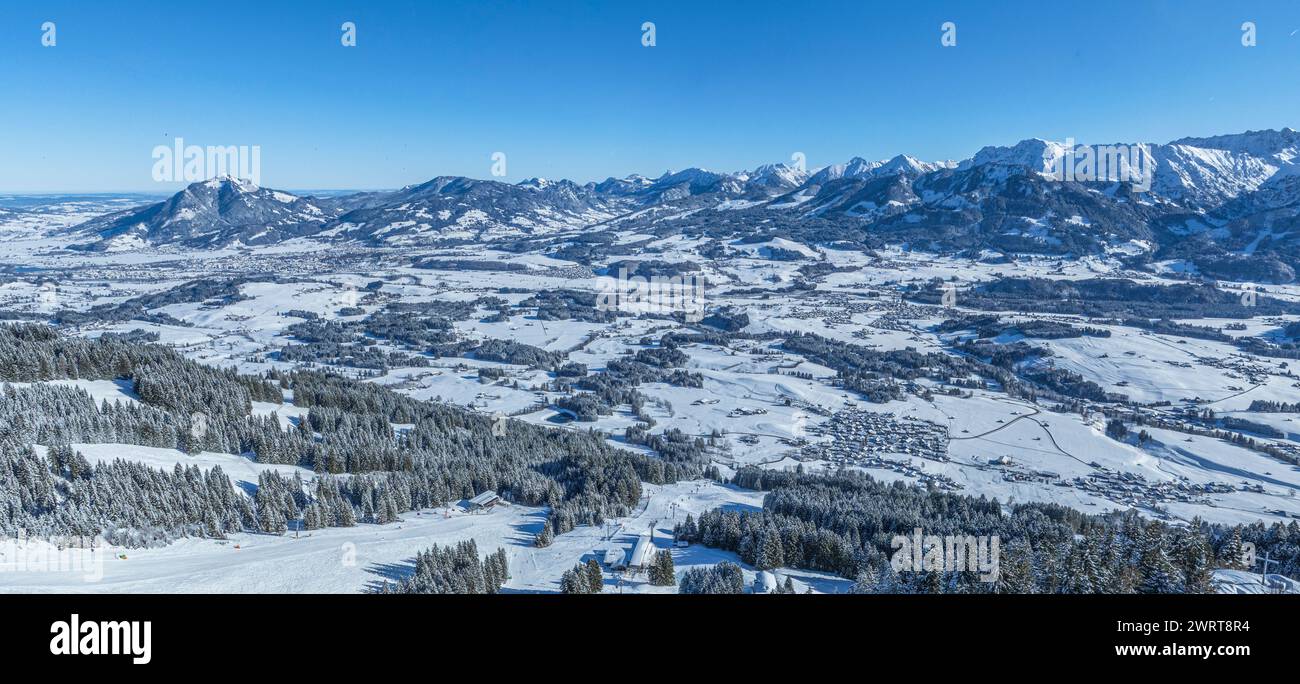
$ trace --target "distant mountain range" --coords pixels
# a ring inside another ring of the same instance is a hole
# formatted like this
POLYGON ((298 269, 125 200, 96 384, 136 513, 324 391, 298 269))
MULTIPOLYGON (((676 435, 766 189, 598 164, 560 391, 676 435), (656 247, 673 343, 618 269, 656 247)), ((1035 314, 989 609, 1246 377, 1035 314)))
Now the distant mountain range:
POLYGON ((1290 282, 1300 266, 1300 132, 1285 128, 1128 146, 1150 171, 1145 183, 1132 180, 1061 180, 1060 169, 1073 163, 1064 143, 1032 139, 1007 147, 986 147, 965 161, 928 163, 903 155, 877 162, 858 158, 808 171, 783 164, 765 165, 751 171, 719 172, 691 168, 653 178, 636 175, 592 184, 532 179, 517 183, 444 176, 398 190, 324 198, 301 197, 225 177, 196 183, 163 202, 107 215, 70 229, 86 239, 76 248, 92 250, 125 249, 147 245, 178 245, 202 248, 267 244, 300 237, 384 245, 440 244, 449 241, 509 241, 558 234, 578 228, 645 228, 687 230, 704 225, 717 237, 745 238, 758 229, 802 242, 858 242, 867 247, 887 243, 987 258, 989 254, 1119 255, 1140 262, 1182 262, 1182 267, 1224 279, 1290 282))

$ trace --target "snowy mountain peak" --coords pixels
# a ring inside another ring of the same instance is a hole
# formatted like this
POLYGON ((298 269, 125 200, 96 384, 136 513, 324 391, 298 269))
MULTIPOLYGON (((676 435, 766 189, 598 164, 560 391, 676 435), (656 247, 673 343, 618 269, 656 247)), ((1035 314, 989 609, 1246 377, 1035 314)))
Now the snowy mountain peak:
POLYGON ((873 175, 895 175, 899 174, 920 175, 942 168, 939 164, 923 162, 905 154, 900 154, 881 164, 873 171, 873 175))
POLYGON ((186 190, 193 190, 199 188, 211 190, 216 190, 227 189, 246 193, 258 191, 261 188, 250 180, 238 178, 230 175, 224 175, 193 183, 186 188, 186 190))
POLYGON ((725 175, 697 167, 690 167, 674 173, 667 171, 655 181, 656 183, 707 182, 713 182, 723 177, 725 175))
POLYGON ((1066 146, 1061 143, 1034 138, 1023 140, 1011 147, 999 146, 987 146, 978 151, 974 157, 959 164, 958 169, 966 169, 987 165, 999 165, 1017 167, 1033 172, 1048 172, 1057 165, 1066 152, 1066 146))
POLYGON ((155 244, 177 243, 205 247, 218 247, 233 243, 248 244, 269 243, 316 232, 332 215, 332 211, 321 203, 289 193, 259 187, 250 181, 227 176, 223 176, 193 183, 163 202, 105 215, 74 227, 72 231, 93 236, 95 241, 79 247, 88 250, 108 249, 118 238, 127 237, 155 244))
POLYGON ((766 164, 758 167, 751 172, 746 173, 746 179, 749 183, 764 187, 787 187, 791 188, 799 186, 807 180, 808 176, 807 172, 796 167, 783 163, 776 164, 766 164))
POLYGON ((867 179, 898 175, 917 176, 950 166, 946 163, 933 163, 923 162, 903 153, 887 160, 873 161, 855 156, 846 163, 830 165, 819 170, 808 180, 809 184, 819 185, 832 181, 847 178, 860 178, 867 179))

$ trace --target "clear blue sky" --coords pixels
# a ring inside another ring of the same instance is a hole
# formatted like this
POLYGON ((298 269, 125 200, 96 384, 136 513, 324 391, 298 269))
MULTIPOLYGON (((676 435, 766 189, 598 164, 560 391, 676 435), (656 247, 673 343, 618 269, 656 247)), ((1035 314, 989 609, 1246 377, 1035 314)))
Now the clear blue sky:
POLYGON ((584 181, 636 173, 652 175, 693 165, 728 171, 787 160, 799 150, 813 167, 857 156, 883 158, 904 152, 923 159, 965 158, 985 144, 1010 144, 1024 138, 1165 142, 1176 137, 1300 125, 1300 32, 1300 3, 1190 0, 935 2, 708 0, 553 0, 548 2, 329 0, 46 2, 0 1, 0 191, 167 190, 151 180, 151 149, 178 136, 201 145, 261 145, 263 186, 293 189, 397 187, 442 175, 489 177, 492 152, 508 154, 508 182, 536 176, 584 181), (340 23, 351 20, 359 27, 356 48, 340 46, 340 23), (1258 26, 1258 47, 1242 48, 1240 24, 1248 19, 1258 26), (958 46, 940 47, 940 24, 956 21, 958 46), (40 46, 43 21, 57 22, 57 47, 40 46), (657 46, 641 46, 641 22, 656 22, 657 46))

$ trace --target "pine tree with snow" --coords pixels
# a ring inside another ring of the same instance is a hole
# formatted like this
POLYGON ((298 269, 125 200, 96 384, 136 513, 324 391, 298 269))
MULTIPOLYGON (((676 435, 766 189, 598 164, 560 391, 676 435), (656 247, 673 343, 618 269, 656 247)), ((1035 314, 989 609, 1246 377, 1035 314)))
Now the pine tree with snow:
POLYGON ((352 527, 356 525, 356 516, 353 508, 351 504, 345 500, 339 499, 337 502, 337 507, 335 511, 335 516, 336 524, 341 527, 352 527))
POLYGON ((784 550, 779 534, 772 531, 766 531, 758 540, 754 565, 761 570, 771 570, 785 565, 784 550))
POLYGON ((1179 529, 1175 531, 1174 553, 1176 563, 1181 574, 1182 585, 1181 590, 1185 593, 1213 593, 1213 573, 1212 562, 1213 556, 1208 544, 1201 532, 1201 523, 1198 517, 1187 529, 1179 529))
POLYGON ((591 587, 584 568, 581 564, 562 573, 560 584, 561 593, 568 594, 584 594, 591 593, 591 587))
POLYGON ((1037 588, 1034 576, 1034 556, 1032 547, 1023 539, 1016 539, 1008 543, 998 562, 998 575, 995 588, 998 593, 1009 594, 1036 594, 1037 588))
POLYGON ((504 548, 499 548, 496 552, 489 556, 487 562, 491 563, 495 568, 495 576, 498 582, 496 588, 499 590, 511 577, 509 573, 508 562, 504 548))
POLYGON ((675 570, 671 552, 668 550, 661 550, 656 553, 648 573, 651 584, 657 586, 672 586, 676 584, 675 570))
POLYGON ((1232 533, 1227 542, 1222 548, 1219 561, 1224 568, 1238 570, 1247 569, 1244 562, 1245 556, 1245 546, 1240 525, 1233 527, 1232 533))
POLYGON ((598 562, 594 559, 588 559, 585 565, 585 575, 587 579, 590 593, 601 593, 604 586, 604 580, 602 571, 598 562))
POLYGON ((682 526, 680 534, 680 538, 689 541, 695 541, 698 537, 698 529, 695 520, 692 515, 688 513, 682 526))
POLYGON ((1176 593, 1179 589, 1180 579, 1178 570, 1170 560, 1165 545, 1164 537, 1153 522, 1145 537, 1138 568, 1139 577, 1137 589, 1139 593, 1176 593))
POLYGON ((860 594, 890 594, 899 593, 899 579, 891 566, 886 563, 874 570, 865 570, 859 574, 851 588, 849 593, 860 594))
POLYGON ((362 499, 361 520, 364 522, 378 522, 376 515, 376 510, 371 496, 367 495, 363 495, 362 499))
POLYGON ((550 546, 553 540, 553 536, 550 521, 545 521, 541 530, 535 537, 534 544, 536 547, 543 548, 550 546))

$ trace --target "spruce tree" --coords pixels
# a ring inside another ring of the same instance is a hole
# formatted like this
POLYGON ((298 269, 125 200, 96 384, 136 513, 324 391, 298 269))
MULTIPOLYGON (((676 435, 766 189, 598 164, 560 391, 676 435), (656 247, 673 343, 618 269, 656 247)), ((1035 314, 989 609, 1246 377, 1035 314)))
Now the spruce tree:
POLYGON ((1200 532, 1199 519, 1194 521, 1190 529, 1178 530, 1174 550, 1177 565, 1181 573, 1182 586, 1181 590, 1185 593, 1213 593, 1212 579, 1213 571, 1211 564, 1212 556, 1208 544, 1200 532))
POLYGON ((1238 570, 1245 569, 1245 545, 1243 541, 1241 525, 1234 527, 1228 541, 1222 548, 1220 556, 1220 562, 1224 568, 1238 570))
POLYGON ((779 534, 767 530, 758 540, 754 565, 761 570, 769 570, 781 567, 785 565, 783 546, 779 534))
POLYGON ((543 548, 550 546, 553 540, 553 536, 549 519, 548 521, 544 522, 541 531, 535 536, 534 543, 536 547, 543 548))
POLYGON ((591 593, 591 587, 583 566, 580 564, 566 571, 562 574, 560 584, 561 592, 565 594, 584 594, 591 593))
POLYGON ((1176 593, 1180 584, 1178 570, 1169 559, 1165 546, 1164 538, 1154 523, 1146 534, 1138 568, 1139 574, 1138 589, 1139 593, 1176 593))
POLYGON ((661 550, 656 553, 649 571, 649 578, 652 585, 659 586, 672 586, 676 584, 675 570, 672 558, 671 552, 667 550, 661 550))
POLYGON ((1036 585, 1033 564, 1034 556, 1032 547, 1022 539, 1016 539, 1008 543, 999 560, 998 575, 995 586, 996 592, 1006 594, 1029 594, 1036 593, 1036 585))
POLYGON ((599 593, 603 590, 604 584, 603 574, 599 563, 594 559, 588 559, 585 566, 586 576, 588 581, 590 593, 599 593))

